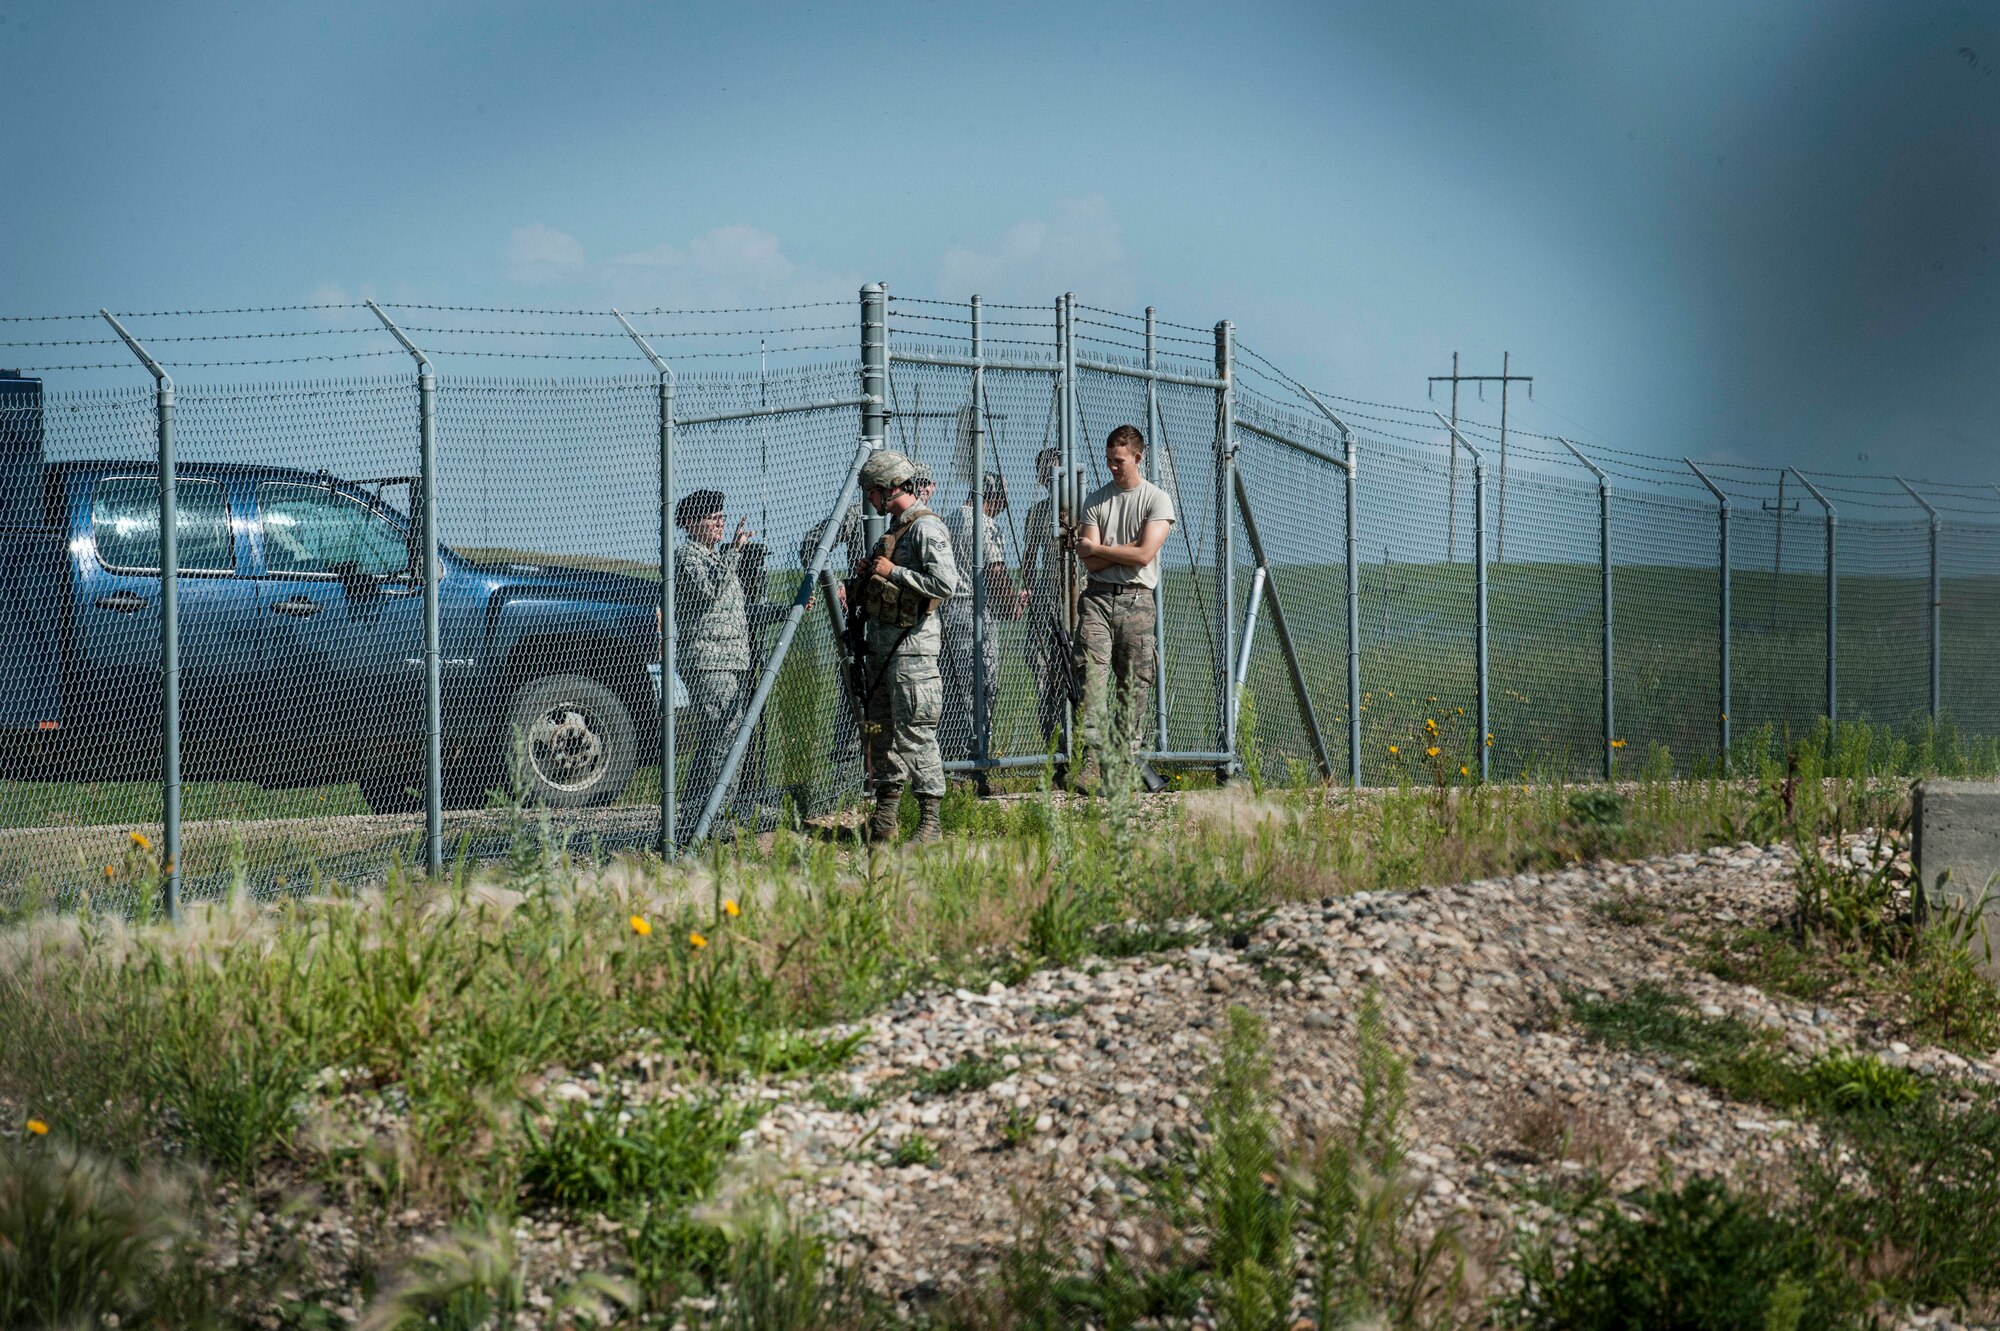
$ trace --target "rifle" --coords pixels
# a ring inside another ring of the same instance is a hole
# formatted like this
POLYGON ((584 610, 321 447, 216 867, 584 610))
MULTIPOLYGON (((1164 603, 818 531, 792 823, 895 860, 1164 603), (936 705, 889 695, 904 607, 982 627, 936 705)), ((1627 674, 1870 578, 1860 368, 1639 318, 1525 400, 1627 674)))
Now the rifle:
MULTIPOLYGON (((868 720, 869 704, 872 691, 867 663, 869 655, 865 615, 862 606, 862 594, 866 578, 854 572, 845 585, 845 618, 837 629, 847 686, 846 691, 860 745, 865 779, 873 781, 871 738, 880 730, 868 720)), ((871 559, 887 528, 887 518, 881 515, 867 514, 862 519, 864 559, 871 559)), ((831 570, 822 570, 822 577, 829 600, 829 613, 834 609, 835 580, 831 570)))

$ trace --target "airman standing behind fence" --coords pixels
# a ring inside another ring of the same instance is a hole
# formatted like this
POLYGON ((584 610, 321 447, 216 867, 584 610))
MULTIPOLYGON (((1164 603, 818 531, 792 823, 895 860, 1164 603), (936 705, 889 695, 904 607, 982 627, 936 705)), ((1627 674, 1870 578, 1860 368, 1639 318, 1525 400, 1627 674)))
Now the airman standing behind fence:
POLYGON ((1036 686, 1041 739, 1046 747, 1061 733, 1074 663, 1064 648, 1071 616, 1064 602, 1063 562, 1070 557, 1063 537, 1054 486, 1061 455, 1057 448, 1044 447, 1036 457, 1036 477, 1045 494, 1030 507, 1024 520, 1020 578, 1028 594, 1026 643, 1030 669, 1036 686))
POLYGON ((1105 746, 1121 737, 1106 732, 1114 719, 1123 726, 1135 757, 1140 752, 1149 693, 1155 678, 1155 614, 1153 591, 1159 580, 1159 556, 1175 519, 1171 497, 1142 476, 1145 441, 1137 427, 1121 424, 1108 437, 1104 455, 1111 480, 1086 498, 1074 549, 1088 576, 1079 606, 1077 628, 1078 669, 1084 674, 1084 739, 1103 765, 1105 746), (1106 683, 1116 682, 1115 700, 1106 683))
POLYGON ((866 459, 859 480, 869 505, 892 518, 890 529, 857 568, 860 601, 867 619, 866 708, 876 800, 869 838, 881 841, 895 838, 901 794, 907 784, 919 799, 920 817, 914 840, 935 842, 941 834, 940 809, 946 786, 937 730, 944 700, 939 661, 942 633, 938 609, 959 583, 950 535, 943 521, 918 503, 914 467, 903 455, 884 449, 866 459))
POLYGON ((739 521, 733 540, 724 546, 724 495, 711 488, 689 492, 676 506, 675 520, 688 536, 675 560, 677 668, 688 689, 688 708, 693 716, 692 756, 682 801, 679 834, 685 840, 719 779, 731 743, 743 721, 748 698, 747 674, 751 665, 751 645, 745 596, 740 576, 741 557, 752 536, 745 518, 739 521))
POLYGON ((1019 619, 1029 593, 1015 588, 1007 572, 1008 549, 995 518, 1006 510, 1008 500, 1003 476, 989 472, 984 476, 980 539, 984 549, 981 566, 975 567, 974 512, 980 493, 968 494, 965 504, 946 519, 959 572, 957 585, 945 608, 944 628, 947 733, 953 758, 974 757, 981 735, 989 738, 999 684, 999 643, 994 618, 1019 619), (981 583, 981 649, 974 658, 974 579, 981 583), (984 714, 975 711, 974 702, 983 694, 984 714))

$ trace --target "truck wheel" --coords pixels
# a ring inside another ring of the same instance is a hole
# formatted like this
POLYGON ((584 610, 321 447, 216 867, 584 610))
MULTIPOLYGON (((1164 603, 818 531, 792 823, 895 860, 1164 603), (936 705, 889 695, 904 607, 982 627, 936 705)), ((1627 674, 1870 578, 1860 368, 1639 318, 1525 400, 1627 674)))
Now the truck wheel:
POLYGON ((606 804, 616 797, 628 782, 637 764, 637 734, 627 707, 611 690, 592 678, 562 674, 534 680, 516 691, 509 706, 509 733, 519 737, 524 751, 524 775, 529 797, 552 807, 573 808, 606 804))

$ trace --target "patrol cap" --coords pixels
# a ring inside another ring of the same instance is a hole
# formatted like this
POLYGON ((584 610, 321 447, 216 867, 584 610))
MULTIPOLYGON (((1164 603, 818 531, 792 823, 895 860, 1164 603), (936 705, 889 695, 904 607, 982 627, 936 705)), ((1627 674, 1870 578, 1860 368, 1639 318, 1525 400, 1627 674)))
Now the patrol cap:
POLYGON ((897 490, 909 486, 916 477, 916 469, 907 457, 892 450, 882 449, 872 453, 863 463, 858 479, 864 493, 875 489, 897 490))
POLYGON ((709 487, 690 492, 679 501, 675 510, 675 524, 684 526, 722 512, 724 508, 724 495, 719 491, 709 487))

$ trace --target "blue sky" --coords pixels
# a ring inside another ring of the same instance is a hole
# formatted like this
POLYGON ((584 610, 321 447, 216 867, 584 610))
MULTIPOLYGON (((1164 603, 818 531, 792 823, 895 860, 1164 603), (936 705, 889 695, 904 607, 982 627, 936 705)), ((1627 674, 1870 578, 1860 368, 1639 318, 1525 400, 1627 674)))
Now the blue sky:
POLYGON ((845 298, 876 277, 901 294, 1048 301, 1061 291, 1198 324, 1230 317, 1245 340, 1307 382, 1355 397, 1417 403, 1457 349, 1469 370, 1496 371, 1502 350, 1538 382, 1521 424, 1642 451, 1998 480, 2000 288, 2000 14, 1981 4, 1744 3, 950 4, 128 3, 0 0, 0 109, 10 169, 0 199, 0 314, 229 306, 375 297, 493 305, 728 305, 845 298))

